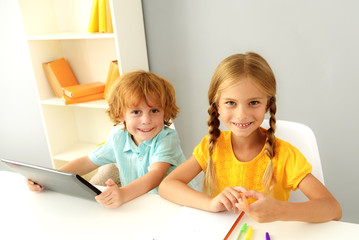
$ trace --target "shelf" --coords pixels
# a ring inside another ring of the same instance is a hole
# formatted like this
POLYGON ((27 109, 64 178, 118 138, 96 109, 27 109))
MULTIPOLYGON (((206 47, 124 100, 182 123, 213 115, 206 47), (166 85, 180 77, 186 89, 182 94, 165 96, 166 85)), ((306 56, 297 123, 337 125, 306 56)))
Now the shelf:
POLYGON ((74 104, 66 105, 65 104, 61 98, 49 98, 51 99, 41 100, 41 104, 44 105, 64 106, 67 106, 72 107, 70 106, 77 107, 90 108, 107 109, 108 107, 107 101, 103 99, 87 102, 74 104))
POLYGON ((100 39, 113 38, 116 36, 112 33, 97 33, 79 32, 60 32, 62 33, 58 33, 39 35, 31 35, 27 36, 27 40, 67 40, 86 39, 100 39))
POLYGON ((97 144, 87 143, 80 143, 82 142, 75 144, 72 147, 61 153, 53 156, 54 159, 61 161, 71 161, 82 156, 88 155, 88 153, 93 151, 97 146, 97 144))
POLYGON ((148 71, 148 62, 143 19, 142 4, 141 0, 110 0, 110 6, 114 33, 91 33, 87 32, 93 0, 19 0, 19 8, 24 25, 25 34, 32 63, 33 73, 38 95, 48 146, 53 162, 53 166, 57 168, 70 161, 82 156, 87 155, 95 149, 99 143, 106 141, 109 133, 113 127, 113 123, 106 112, 108 105, 105 99, 81 103, 66 105, 62 99, 56 97, 42 67, 43 63, 55 60, 64 57, 69 64, 80 85, 98 81, 106 83, 110 64, 113 60, 117 60, 120 74, 140 69, 148 71))

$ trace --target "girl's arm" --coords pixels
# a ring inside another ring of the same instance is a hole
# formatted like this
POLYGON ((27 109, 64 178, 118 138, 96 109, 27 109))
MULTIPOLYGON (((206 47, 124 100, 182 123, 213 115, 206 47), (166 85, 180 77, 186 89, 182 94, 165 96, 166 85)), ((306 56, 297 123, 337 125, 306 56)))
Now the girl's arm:
POLYGON ((297 220, 311 222, 321 222, 333 220, 340 220, 342 216, 342 209, 339 203, 324 185, 316 178, 312 174, 308 174, 301 182, 299 185, 299 189, 308 197, 309 201, 303 203, 293 204, 288 205, 287 211, 284 215, 286 218, 286 220, 297 220))
POLYGON ((216 212, 235 209, 233 210, 237 212, 235 205, 240 197, 240 187, 236 188, 228 187, 214 198, 208 195, 190 188, 187 184, 202 171, 201 167, 193 155, 188 160, 179 166, 170 174, 164 179, 160 185, 159 189, 159 193, 162 197, 171 201, 178 204, 187 206, 208 211, 216 212))
POLYGON ((308 174, 301 182, 299 185, 299 189, 308 197, 309 201, 298 203, 280 201, 262 193, 254 191, 249 191, 244 194, 248 197, 253 197, 259 200, 257 201, 247 207, 246 208, 242 202, 238 204, 238 207, 244 211, 258 222, 267 222, 279 220, 284 221, 294 221, 317 222, 324 222, 332 220, 339 220, 342 216, 342 210, 338 202, 322 183, 311 174, 308 174))
POLYGON ((152 164, 150 168, 148 173, 125 186, 118 188, 115 184, 111 178, 106 182, 107 186, 106 190, 96 197, 96 200, 101 204, 109 208, 115 208, 135 198, 144 194, 158 186, 168 171, 170 167, 170 163, 161 162, 157 162, 152 164))

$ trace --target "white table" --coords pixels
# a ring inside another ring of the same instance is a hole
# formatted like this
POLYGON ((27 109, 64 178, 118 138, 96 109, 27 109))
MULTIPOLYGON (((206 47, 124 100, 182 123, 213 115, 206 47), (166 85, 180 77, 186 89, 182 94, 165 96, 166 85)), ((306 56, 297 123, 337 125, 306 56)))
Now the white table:
POLYGON ((15 173, 10 172, 0 171, 0 187, 1 191, 0 204, 0 240, 5 236, 12 236, 8 239, 36 239, 58 239, 101 239, 105 240, 118 239, 148 239, 155 234, 175 210, 181 207, 153 194, 147 194, 123 205, 119 208, 115 209, 108 209, 97 203, 97 202, 65 195, 50 191, 40 192, 36 193, 29 191, 23 177, 15 173))
MULTIPOLYGON (((106 240, 115 239, 153 239, 165 224, 181 207, 168 201, 155 194, 146 194, 116 209, 107 209, 96 202, 48 191, 37 193, 30 192, 22 176, 12 172, 0 171, 0 239, 47 239, 102 239, 106 240)), ((359 224, 354 224, 334 221, 326 223, 316 224, 297 222, 277 222, 261 224, 256 222, 245 215, 233 232, 230 239, 236 239, 240 228, 244 222, 253 227, 253 240, 260 239, 265 239, 265 232, 269 232, 272 240, 289 239, 341 239, 359 239, 359 224)))

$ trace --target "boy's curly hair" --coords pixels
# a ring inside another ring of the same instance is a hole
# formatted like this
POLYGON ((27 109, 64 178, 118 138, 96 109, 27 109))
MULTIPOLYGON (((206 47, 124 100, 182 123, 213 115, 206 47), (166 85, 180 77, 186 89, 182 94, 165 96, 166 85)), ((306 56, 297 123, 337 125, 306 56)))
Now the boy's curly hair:
POLYGON ((144 71, 136 71, 123 74, 118 78, 112 86, 106 99, 110 108, 106 111, 112 121, 117 125, 121 123, 120 118, 122 118, 125 112, 126 108, 136 106, 144 99, 149 106, 150 100, 156 99, 164 111, 164 124, 168 126, 172 124, 171 120, 175 119, 179 111, 179 107, 176 105, 175 90, 172 84, 164 78, 153 73, 144 71))

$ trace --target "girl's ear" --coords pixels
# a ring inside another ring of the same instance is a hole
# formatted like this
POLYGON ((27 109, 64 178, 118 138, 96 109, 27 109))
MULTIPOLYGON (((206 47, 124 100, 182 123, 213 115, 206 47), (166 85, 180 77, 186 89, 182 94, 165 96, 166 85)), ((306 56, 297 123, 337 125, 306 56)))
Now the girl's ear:
POLYGON ((266 111, 267 113, 273 101, 273 97, 269 97, 268 96, 267 101, 266 111))
POLYGON ((220 114, 220 107, 218 103, 216 101, 214 104, 213 102, 213 107, 214 105, 215 109, 217 109, 217 112, 219 116, 220 114))

